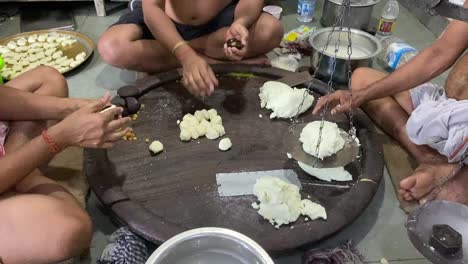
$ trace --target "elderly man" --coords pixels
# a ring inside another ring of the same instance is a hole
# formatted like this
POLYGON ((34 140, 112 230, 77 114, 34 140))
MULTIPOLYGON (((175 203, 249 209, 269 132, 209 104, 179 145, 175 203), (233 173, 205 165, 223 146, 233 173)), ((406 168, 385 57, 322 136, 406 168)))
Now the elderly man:
MULTIPOLYGON (((405 200, 421 200, 442 183, 447 182, 438 194, 438 199, 444 199, 468 204, 468 169, 466 165, 468 161, 467 155, 468 149, 468 55, 466 51, 468 47, 468 22, 452 21, 440 38, 410 61, 390 75, 386 75, 373 69, 363 68, 357 69, 352 75, 352 101, 350 91, 340 91, 322 98, 314 110, 316 114, 324 108, 325 102, 330 101, 333 108, 332 113, 349 111, 350 108, 362 106, 369 116, 389 134, 397 140, 412 154, 419 164, 415 172, 400 183, 400 193, 405 200), (445 85, 445 89, 427 82, 453 66, 445 85)), ((468 1, 463 5, 468 8, 468 1)))
POLYGON ((184 84, 192 94, 204 96, 212 93, 218 82, 209 64, 224 61, 241 61, 247 63, 268 63, 263 55, 279 45, 284 31, 279 21, 272 16, 262 12, 263 0, 135 0, 130 3, 130 12, 122 16, 118 22, 107 30, 100 39, 98 47, 103 60, 116 67, 151 73, 164 71, 182 66, 184 73, 184 84), (233 37, 243 43, 242 48, 228 47, 225 42, 233 37))

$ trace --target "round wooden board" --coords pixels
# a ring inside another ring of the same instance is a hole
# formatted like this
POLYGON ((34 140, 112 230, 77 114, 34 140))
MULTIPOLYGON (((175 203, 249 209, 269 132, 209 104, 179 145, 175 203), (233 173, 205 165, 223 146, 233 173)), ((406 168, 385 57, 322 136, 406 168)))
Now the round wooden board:
MULTIPOLYGON (((288 72, 249 66, 235 68, 257 74, 256 78, 242 79, 226 76, 220 76, 220 87, 213 96, 202 100, 190 96, 179 82, 168 82, 162 87, 154 89, 139 99, 145 106, 132 126, 139 140, 120 142, 110 151, 85 149, 85 171, 91 186, 99 198, 111 211, 116 218, 144 237, 156 243, 160 243, 183 231, 200 227, 223 227, 238 231, 252 238, 268 251, 284 251, 318 241, 335 233, 349 224, 366 208, 376 191, 383 174, 383 160, 381 144, 372 130, 373 124, 360 110, 355 113, 355 123, 362 146, 361 158, 346 167, 353 175, 353 187, 349 189, 332 188, 314 185, 321 182, 303 173, 295 161, 287 158, 282 137, 290 125, 290 120, 269 120, 270 111, 260 108, 257 89, 266 81, 280 77, 288 72), (217 192, 216 173, 272 170, 276 169, 295 169, 303 185, 302 196, 322 204, 327 209, 328 219, 306 222, 302 216, 293 224, 276 229, 250 206, 256 200, 254 196, 220 197, 217 192), (187 113, 192 113, 196 110, 215 108, 222 117, 227 134, 233 143, 231 151, 223 152, 218 151, 218 142, 202 138, 186 143, 179 141, 179 128, 175 122, 187 113), (150 156, 145 138, 161 141, 164 145, 164 152, 156 156, 150 156)), ((340 116, 333 120, 346 129, 348 122, 345 116, 340 116)), ((309 121, 318 119, 309 112, 300 117, 300 121, 309 121)), ((222 66, 225 73, 228 66, 222 66)), ((150 78, 163 78, 156 76, 150 78)))
POLYGON ((62 35, 68 35, 76 39, 78 41, 72 45, 68 47, 59 47, 63 54, 70 58, 73 58, 81 52, 85 52, 86 54, 85 60, 78 65, 67 70, 62 74, 65 74, 79 67, 89 59, 93 53, 95 48, 94 42, 87 36, 81 33, 72 31, 60 30, 39 30, 35 31, 21 33, 6 37, 0 40, 0 44, 5 46, 11 41, 15 41, 21 38, 26 38, 26 39, 30 36, 35 35, 46 34, 44 33, 50 34, 54 33, 62 35))

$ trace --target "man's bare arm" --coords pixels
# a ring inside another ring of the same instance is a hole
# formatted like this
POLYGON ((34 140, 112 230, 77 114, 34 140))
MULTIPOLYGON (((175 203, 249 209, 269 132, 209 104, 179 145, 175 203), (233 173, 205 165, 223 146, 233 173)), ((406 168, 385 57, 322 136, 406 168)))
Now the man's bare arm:
POLYGON ((10 87, 6 84, 0 86, 0 120, 9 120, 13 121, 24 120, 60 120, 64 118, 74 111, 78 109, 77 100, 73 99, 39 95, 10 87))
POLYGON ((244 27, 248 28, 257 21, 262 12, 263 4, 264 0, 240 0, 237 5, 235 10, 235 14, 234 23, 241 23, 244 27))
MULTIPOLYGON (((177 30, 172 20, 167 15, 164 10, 165 0, 143 0, 142 2, 145 21, 146 24, 154 36, 157 36, 158 41, 159 41, 170 51, 179 43, 183 41, 183 39, 177 30)), ((195 52, 189 45, 185 45, 177 50, 186 50, 183 52, 177 52, 175 55, 180 62, 182 58, 179 54, 190 52, 194 53, 195 52)))
MULTIPOLYGON (((353 92, 353 105, 360 105, 364 102, 392 95, 402 91, 408 90, 419 85, 429 81, 433 78, 439 75, 452 66, 468 47, 468 23, 458 21, 454 21, 449 24, 446 30, 438 40, 432 45, 424 50, 410 61, 394 72, 385 78, 371 85, 365 89, 353 92)), ((464 4, 467 6, 468 1, 464 4)))

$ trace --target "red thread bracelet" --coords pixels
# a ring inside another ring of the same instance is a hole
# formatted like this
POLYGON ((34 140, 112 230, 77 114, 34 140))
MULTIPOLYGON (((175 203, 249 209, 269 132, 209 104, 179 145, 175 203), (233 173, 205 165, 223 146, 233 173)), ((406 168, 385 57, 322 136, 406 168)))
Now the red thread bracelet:
POLYGON ((41 135, 47 144, 49 149, 52 154, 58 154, 60 152, 60 148, 59 147, 48 133, 47 131, 43 131, 41 135))

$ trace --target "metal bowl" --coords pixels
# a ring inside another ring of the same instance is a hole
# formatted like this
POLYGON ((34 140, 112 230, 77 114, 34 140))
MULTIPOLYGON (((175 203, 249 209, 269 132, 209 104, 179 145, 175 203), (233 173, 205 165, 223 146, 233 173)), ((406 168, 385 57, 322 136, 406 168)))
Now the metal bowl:
MULTIPOLYGON (((337 27, 331 35, 332 27, 319 29, 310 36, 309 41, 313 49, 311 59, 311 64, 314 70, 317 71, 317 76, 328 82, 333 72, 333 60, 335 56, 335 46, 339 40, 338 51, 336 55, 336 65, 333 77, 333 81, 339 83, 346 83, 348 80, 348 71, 349 67, 347 63, 348 57, 347 51, 348 43, 348 35, 349 31, 346 27, 340 31, 337 27), (330 40, 327 49, 324 49, 330 34, 330 40)), ((363 31, 356 29, 352 29, 350 34, 352 46, 351 63, 351 72, 357 68, 362 67, 370 67, 372 64, 372 59, 378 55, 382 49, 380 41, 375 37, 363 31)))
MULTIPOLYGON (((373 7, 381 0, 351 0, 350 14, 349 18, 345 13, 344 26, 363 30, 367 30, 372 17, 373 7)), ((325 0, 321 21, 322 26, 327 27, 333 26, 336 17, 340 12, 341 6, 344 0, 325 0)))
POLYGON ((222 263, 225 264, 275 264, 262 247, 259 246, 255 241, 237 232, 227 229, 226 228, 200 228, 184 232, 170 239, 160 246, 151 256, 145 264, 186 264, 193 263, 216 264, 222 263))

